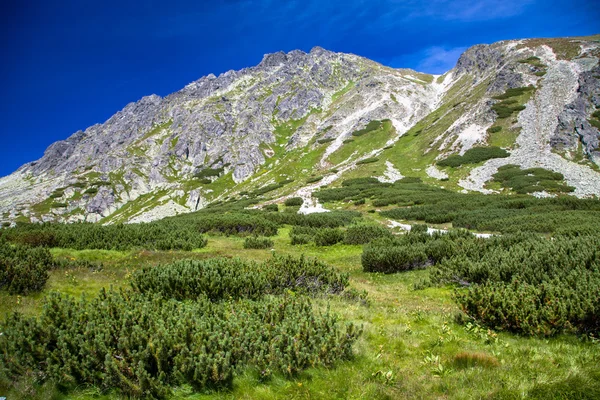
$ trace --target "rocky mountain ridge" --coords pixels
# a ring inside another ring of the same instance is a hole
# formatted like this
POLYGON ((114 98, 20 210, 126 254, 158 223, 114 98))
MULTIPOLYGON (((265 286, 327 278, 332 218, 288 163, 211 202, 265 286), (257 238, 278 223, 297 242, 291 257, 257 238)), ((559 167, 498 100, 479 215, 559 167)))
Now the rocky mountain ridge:
POLYGON ((389 182, 404 176, 417 176, 427 182, 456 190, 499 191, 490 181, 501 165, 514 164, 527 168, 538 167, 562 173, 576 196, 600 196, 599 118, 594 116, 600 106, 600 44, 597 37, 582 38, 518 40, 471 47, 459 58, 456 67, 439 77, 410 70, 389 68, 355 55, 331 52, 317 47, 308 53, 296 51, 266 55, 258 66, 205 77, 164 98, 152 94, 128 105, 104 123, 95 125, 51 145, 40 160, 25 165, 11 175, 0 179, 0 220, 5 223, 17 221, 99 221, 107 223, 145 221, 199 209, 208 203, 262 191, 275 199, 300 193, 311 207, 310 192, 323 184, 333 184, 349 177, 376 176, 389 182), (457 168, 441 168, 435 163, 453 154, 463 154, 475 145, 505 148, 511 155, 457 168), (504 99, 512 90, 519 94, 504 99))

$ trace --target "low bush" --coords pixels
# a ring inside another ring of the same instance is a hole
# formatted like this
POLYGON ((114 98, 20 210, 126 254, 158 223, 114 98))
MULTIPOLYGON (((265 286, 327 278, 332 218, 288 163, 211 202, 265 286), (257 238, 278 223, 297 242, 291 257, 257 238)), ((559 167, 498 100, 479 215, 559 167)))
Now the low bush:
POLYGON ((330 143, 331 142, 335 140, 335 138, 325 138, 317 140, 317 143, 322 144, 330 143))
POLYGON ((444 159, 437 162, 437 165, 442 166, 457 167, 464 164, 473 164, 495 158, 505 158, 509 156, 509 154, 506 150, 493 146, 491 147, 474 147, 466 151, 463 156, 457 155, 452 155, 444 159))
POLYGON ((310 177, 306 179, 306 183, 314 183, 319 181, 323 179, 323 176, 317 176, 313 177, 310 177))
POLYGON ((371 157, 369 158, 363 159, 356 162, 357 165, 368 164, 376 162, 380 159, 376 157, 371 157))
POLYGON ((358 137, 377 130, 382 128, 383 126, 383 121, 370 121, 365 128, 358 130, 353 132, 352 135, 358 137))
POLYGON ((66 390, 76 387, 94 385, 100 390, 119 390, 123 396, 141 398, 164 398, 171 394, 170 386, 187 384, 197 391, 231 389, 236 373, 251 367, 265 377, 277 372, 291 376, 309 367, 333 365, 336 361, 351 358, 351 348, 360 332, 353 326, 340 327, 334 315, 315 313, 306 297, 266 298, 258 302, 245 300, 214 303, 201 296, 195 302, 182 302, 131 292, 103 291, 96 298, 76 300, 54 293, 47 298, 40 317, 26 317, 18 313, 12 314, 3 325, 0 340, 0 363, 6 376, 16 379, 23 374, 33 375, 38 382, 53 381, 66 390))
POLYGON ((0 289, 5 289, 11 294, 27 295, 33 292, 41 291, 45 285, 49 277, 49 272, 55 265, 53 258, 48 250, 43 248, 33 248, 26 246, 19 245, 13 246, 5 243, 0 236, 0 289))
POLYGON ((148 267, 137 271, 132 278, 132 285, 135 290, 150 295, 155 294, 179 300, 194 299, 205 296, 212 301, 220 301, 226 299, 258 299, 270 294, 280 294, 289 289, 296 292, 313 294, 322 293, 334 294, 341 293, 348 284, 348 275, 339 273, 333 268, 315 259, 311 258, 275 255, 261 264, 244 260, 223 258, 204 260, 186 260, 160 267, 148 267))
POLYGON ((373 272, 392 273, 426 267, 429 261, 422 245, 418 244, 410 246, 399 246, 393 243, 390 239, 380 240, 365 245, 361 259, 364 272, 373 272))
POLYGON ((304 201, 301 197, 293 197, 285 200, 284 205, 287 206, 302 206, 302 205, 304 201))
POLYGON ((335 228, 321 228, 316 232, 315 239, 315 244, 318 246, 330 246, 338 243, 344 240, 344 233, 341 229, 335 228))
POLYGON ((265 211, 272 212, 278 212, 279 209, 277 204, 269 204, 264 206, 261 208, 265 211))
POLYGON ((273 240, 263 237, 247 237, 244 242, 244 248, 247 249, 264 249, 271 248, 275 245, 274 244, 273 240))
POLYGON ((390 238, 393 236, 389 230, 380 225, 354 225, 356 226, 351 226, 346 230, 344 238, 344 243, 354 245, 361 244, 365 244, 370 242, 376 239, 383 238, 390 238))

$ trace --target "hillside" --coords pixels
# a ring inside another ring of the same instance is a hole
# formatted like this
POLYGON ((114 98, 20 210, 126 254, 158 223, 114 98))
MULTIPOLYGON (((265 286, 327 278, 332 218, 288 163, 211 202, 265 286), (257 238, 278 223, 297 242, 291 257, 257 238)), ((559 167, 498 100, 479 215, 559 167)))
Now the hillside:
POLYGON ((600 44, 598 36, 581 38, 515 40, 475 46, 464 52, 453 69, 440 76, 387 67, 362 57, 314 48, 310 53, 298 52, 268 54, 258 66, 204 77, 167 97, 149 96, 127 106, 102 124, 95 125, 51 145, 40 160, 24 165, 13 174, 0 179, 0 222, 7 225, 17 221, 101 222, 105 223, 149 221, 202 209, 207 204, 237 198, 253 197, 264 203, 300 195, 304 200, 303 208, 320 207, 311 196, 313 190, 323 185, 338 185, 345 179, 376 176, 382 181, 393 181, 405 176, 421 178, 426 183, 456 191, 531 193, 541 198, 567 192, 578 197, 600 196, 600 44), (511 172, 504 181, 493 176, 500 170, 511 172))

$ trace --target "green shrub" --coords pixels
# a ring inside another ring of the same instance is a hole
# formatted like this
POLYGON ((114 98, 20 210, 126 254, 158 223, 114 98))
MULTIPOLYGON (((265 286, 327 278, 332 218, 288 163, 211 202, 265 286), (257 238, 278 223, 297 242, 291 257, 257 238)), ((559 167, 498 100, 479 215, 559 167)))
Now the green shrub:
POLYGON ((364 129, 358 130, 353 132, 352 135, 358 137, 377 130, 382 128, 383 126, 383 121, 370 121, 364 129))
POLYGON ((415 234, 424 234, 428 232, 428 228, 426 224, 415 224, 411 225, 410 233, 415 234))
POLYGON ((264 206, 261 208, 265 211, 272 212, 277 212, 279 211, 278 206, 277 204, 269 204, 264 206))
POLYGON ((322 144, 329 143, 335 140, 335 138, 325 138, 317 140, 317 143, 322 144))
POLYGON ((492 97, 494 98, 493 99, 501 100, 510 99, 508 98, 519 96, 527 92, 535 90, 535 87, 531 86, 526 86, 528 87, 511 88, 507 89, 504 94, 492 97))
POLYGON ((389 239, 381 239, 365 245, 361 259, 364 272, 373 272, 392 273, 426 267, 429 261, 422 245, 418 244, 410 246, 400 246, 396 245, 389 239))
POLYGON ((492 238, 477 246, 464 246, 454 257, 446 258, 434 266, 430 276, 436 282, 458 282, 469 286, 456 292, 456 300, 465 313, 491 327, 531 335, 548 336, 563 332, 584 332, 596 333, 600 331, 600 317, 597 311, 600 307, 600 253, 597 249, 600 244, 600 236, 558 237, 551 240, 542 237, 523 234, 492 238))
POLYGON ((85 193, 83 194, 93 195, 97 193, 98 191, 97 187, 91 187, 93 188, 89 188, 83 192, 85 193))
POLYGON ((380 159, 376 157, 372 157, 370 158, 363 159, 361 160, 356 162, 357 165, 367 164, 376 162, 380 159))
POLYGON ((364 200, 366 199, 363 198, 355 200, 353 204, 356 205, 364 205, 366 201, 364 200))
POLYGON ((502 126, 500 126, 496 125, 498 126, 493 126, 489 128, 488 128, 487 132, 490 133, 495 133, 499 132, 503 129, 502 126))
POLYGON ((12 314, 3 325, 0 340, 0 362, 6 376, 16 379, 23 374, 32 374, 39 382, 53 381, 65 389, 94 385, 101 391, 118 389, 123 396, 141 398, 160 398, 170 396, 170 386, 185 384, 197 391, 231 389, 236 374, 250 367, 260 372, 263 378, 277 372, 290 376, 312 366, 332 366, 336 361, 351 358, 351 347, 360 332, 351 325, 341 328, 333 315, 315 313, 306 297, 266 298, 258 302, 245 300, 214 303, 201 296, 195 302, 180 302, 126 291, 118 292, 104 290, 95 298, 78 300, 53 293, 47 299, 40 317, 26 317, 18 313, 12 314))
POLYGON ((304 201, 301 197, 293 197, 285 200, 285 203, 284 201, 285 206, 302 206, 302 205, 304 201))
POLYGON ((511 189, 520 194, 532 193, 538 191, 559 192, 573 192, 575 188, 562 183, 564 176, 559 173, 546 170, 542 168, 532 168, 523 170, 519 167, 515 165, 510 164, 498 168, 498 172, 493 175, 493 180, 500 183, 503 187, 511 189))
POLYGON ((247 237, 245 240, 244 244, 244 248, 247 249, 265 249, 274 247, 274 243, 271 239, 262 237, 247 237))
POLYGON ((315 237, 315 244, 318 246, 330 246, 338 243, 344 240, 344 233, 341 229, 335 228, 322 228, 317 231, 315 237))
POLYGON ((442 166, 457 167, 464 164, 473 164, 495 158, 505 158, 509 156, 509 154, 506 150, 493 146, 491 147, 474 147, 466 151, 463 156, 456 155, 452 155, 444 159, 437 162, 437 165, 442 166))
POLYGON ((391 232, 387 229, 380 225, 354 225, 356 226, 351 226, 346 230, 344 239, 344 243, 354 245, 361 244, 365 244, 379 238, 391 238, 392 236, 391 232))
MULTIPOLYGON (((72 248, 80 250, 87 249, 104 249, 125 250, 135 248, 166 250, 172 249, 187 250, 204 247, 207 243, 194 221, 175 221, 171 219, 167 219, 145 224, 122 224, 104 225, 88 223, 64 224, 53 223, 39 224, 20 224, 14 228, 7 229, 4 233, 5 238, 12 242, 34 246, 72 248)), ((273 225, 268 220, 264 222, 273 225)))
POLYGON ((11 294, 25 295, 42 290, 49 277, 48 273, 50 269, 54 268, 55 264, 50 252, 46 249, 38 248, 31 248, 27 246, 12 246, 1 240, 0 241, 0 289, 5 289, 11 294))
POLYGON ((323 176, 318 176, 314 177, 310 177, 306 179, 306 183, 314 183, 319 181, 323 179, 323 176))
POLYGON ((222 167, 220 168, 205 168, 195 173, 194 176, 195 177, 199 179, 203 179, 213 177, 217 177, 224 172, 224 168, 222 167))
POLYGON ((335 294, 341 293, 348 284, 348 275, 340 274, 333 268, 324 263, 312 258, 273 255, 275 256, 260 264, 239 259, 220 258, 205 260, 186 260, 159 267, 147 267, 137 271, 132 278, 132 285, 135 290, 150 295, 155 294, 179 300, 194 299, 204 296, 213 301, 220 301, 226 299, 258 299, 270 294, 280 294, 289 289, 297 292, 314 294, 321 293, 335 294))

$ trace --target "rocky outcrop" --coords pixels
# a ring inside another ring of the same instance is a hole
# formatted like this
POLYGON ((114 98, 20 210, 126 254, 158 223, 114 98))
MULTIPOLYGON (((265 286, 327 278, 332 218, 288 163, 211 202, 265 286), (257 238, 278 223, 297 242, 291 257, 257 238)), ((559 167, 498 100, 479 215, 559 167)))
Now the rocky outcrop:
MULTIPOLYGON (((345 159, 332 162, 332 155, 337 154, 354 131, 366 127, 370 121, 390 120, 393 127, 385 146, 392 146, 412 127, 434 112, 437 117, 430 120, 430 128, 438 132, 438 136, 429 141, 426 153, 435 151, 439 158, 454 153, 462 154, 472 146, 486 144, 489 139, 487 130, 498 118, 492 107, 497 101, 492 98, 510 88, 532 85, 537 88, 534 96, 510 127, 522 130, 509 159, 493 160, 474 170, 460 184, 467 189, 485 191, 485 185, 498 166, 509 162, 521 165, 541 165, 564 173, 569 183, 578 187, 577 195, 600 194, 597 173, 586 166, 572 162, 576 150, 597 163, 600 159, 598 130, 590 122, 590 116, 600 104, 599 43, 578 39, 579 54, 566 60, 542 41, 509 41, 471 47, 461 56, 455 68, 440 78, 404 69, 392 69, 358 56, 332 52, 316 47, 308 53, 296 51, 267 54, 256 67, 206 76, 163 98, 151 95, 129 104, 105 122, 92 126, 50 146, 41 159, 25 165, 8 177, 0 178, 0 220, 69 221, 83 220, 109 222, 143 221, 201 208, 208 202, 234 195, 269 171, 282 171, 271 182, 288 178, 304 181, 309 170, 326 171, 334 167, 341 171, 351 170, 361 158, 383 155, 383 146, 347 155, 345 159), (539 68, 521 61, 532 56, 539 57, 547 68, 547 75, 541 76, 539 68), (281 167, 296 162, 297 169, 281 167), (562 150, 566 159, 552 151, 562 150)), ((382 179, 392 181, 402 176, 389 159, 382 179)), ((421 169, 424 177, 447 179, 444 172, 428 166, 421 169)), ((341 174, 327 176, 327 181, 340 178, 341 174)), ((289 190, 300 190, 299 183, 289 190)))

